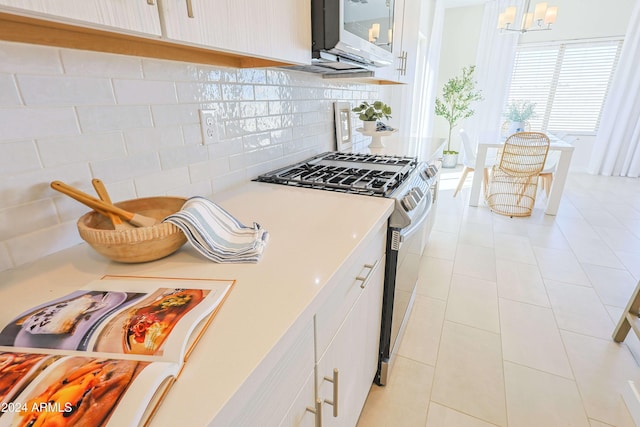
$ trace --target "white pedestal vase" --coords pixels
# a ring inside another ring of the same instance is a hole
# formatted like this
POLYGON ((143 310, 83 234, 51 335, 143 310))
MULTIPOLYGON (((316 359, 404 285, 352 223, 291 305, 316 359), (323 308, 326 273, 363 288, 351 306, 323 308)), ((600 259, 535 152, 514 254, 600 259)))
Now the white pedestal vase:
POLYGON ((509 131, 509 135, 511 135, 520 132, 524 132, 525 130, 525 122, 523 121, 512 121, 510 122, 509 131))

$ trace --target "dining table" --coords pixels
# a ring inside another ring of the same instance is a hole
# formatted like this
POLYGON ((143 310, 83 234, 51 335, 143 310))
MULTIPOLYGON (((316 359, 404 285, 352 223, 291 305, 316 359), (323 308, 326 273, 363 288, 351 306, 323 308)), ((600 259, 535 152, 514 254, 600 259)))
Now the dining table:
MULTIPOLYGON (((558 150, 560 154, 554 174, 550 191, 546 201, 545 215, 556 215, 558 210, 568 174, 572 156, 575 147, 550 133, 546 133, 550 141, 550 145, 549 150, 558 150)), ((487 138, 481 138, 478 144, 476 158, 475 171, 482 171, 485 167, 487 155, 489 148, 501 148, 507 138, 494 137, 487 138)), ((479 206, 483 174, 474 172, 473 177, 469 205, 474 207, 479 206)))

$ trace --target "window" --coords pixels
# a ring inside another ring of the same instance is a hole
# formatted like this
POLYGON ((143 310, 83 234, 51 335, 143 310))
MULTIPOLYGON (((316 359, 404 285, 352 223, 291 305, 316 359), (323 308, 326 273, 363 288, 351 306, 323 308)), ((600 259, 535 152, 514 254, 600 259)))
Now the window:
POLYGON ((601 111, 621 51, 622 39, 614 40, 582 42, 570 42, 546 44, 530 44, 520 45, 517 51, 508 100, 528 100, 536 104, 536 117, 530 119, 531 130, 560 130, 578 133, 595 133, 598 129, 601 111))

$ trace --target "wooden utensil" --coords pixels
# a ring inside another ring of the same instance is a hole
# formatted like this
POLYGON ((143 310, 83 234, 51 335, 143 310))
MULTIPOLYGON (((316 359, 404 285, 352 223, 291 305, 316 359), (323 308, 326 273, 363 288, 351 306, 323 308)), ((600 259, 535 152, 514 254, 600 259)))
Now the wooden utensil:
MULTIPOLYGON (((93 186, 100 199, 106 203, 113 204, 104 184, 100 179, 94 178, 92 181, 93 186)), ((124 222, 119 216, 115 214, 110 212, 106 212, 107 217, 109 218, 113 225, 116 230, 121 230, 130 228, 133 226, 128 222, 124 222)))
POLYGON ((149 227, 159 223, 157 219, 130 212, 111 204, 109 204, 60 181, 51 181, 51 187, 55 190, 67 195, 88 206, 101 212, 110 212, 115 214, 128 221, 132 224, 141 227, 149 227))

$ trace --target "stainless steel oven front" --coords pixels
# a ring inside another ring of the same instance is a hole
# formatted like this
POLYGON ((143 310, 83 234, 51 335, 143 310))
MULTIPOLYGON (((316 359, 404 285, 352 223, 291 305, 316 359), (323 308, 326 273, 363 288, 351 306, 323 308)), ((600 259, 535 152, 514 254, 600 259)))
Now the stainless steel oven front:
POLYGON ((398 349, 415 297, 421 258, 435 219, 435 205, 437 201, 438 177, 434 175, 427 190, 421 200, 412 210, 412 219, 410 224, 404 228, 394 227, 390 224, 387 233, 386 265, 379 353, 379 365, 375 380, 377 385, 386 385, 394 359, 398 349))

